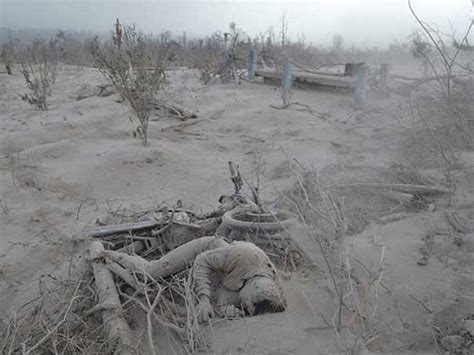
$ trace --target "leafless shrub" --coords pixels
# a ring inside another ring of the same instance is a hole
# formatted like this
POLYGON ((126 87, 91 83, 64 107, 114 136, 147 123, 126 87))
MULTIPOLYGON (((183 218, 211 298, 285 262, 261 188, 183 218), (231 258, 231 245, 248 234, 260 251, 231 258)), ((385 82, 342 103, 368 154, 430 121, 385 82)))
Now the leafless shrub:
POLYGON ((146 39, 144 35, 136 30, 134 26, 127 26, 120 32, 114 35, 114 44, 110 46, 101 46, 97 38, 93 43, 91 49, 92 54, 95 59, 100 71, 115 85, 122 96, 127 102, 135 117, 138 121, 138 126, 134 131, 133 136, 139 135, 145 147, 148 143, 148 125, 151 112, 155 104, 155 95, 166 83, 165 73, 161 63, 154 63, 146 51, 146 39))
MULTIPOLYGON (((119 345, 107 337, 107 324, 103 323, 101 312, 107 309, 107 304, 97 304, 98 296, 93 277, 89 270, 85 270, 82 274, 78 274, 79 279, 62 279, 49 275, 43 275, 40 279, 39 296, 25 304, 6 322, 6 326, 0 336, 0 353, 5 354, 47 354, 51 353, 78 354, 109 354, 120 352, 119 345)), ((136 349, 127 349, 128 353, 144 353, 138 349, 148 344, 150 351, 164 347, 156 341, 167 337, 171 343, 167 345, 174 349, 183 348, 186 352, 193 353, 204 346, 202 329, 197 322, 196 312, 194 310, 195 296, 190 285, 189 272, 185 271, 166 280, 154 280, 150 275, 135 273, 131 276, 137 289, 132 290, 127 283, 117 279, 117 288, 127 320, 144 326, 147 331, 147 341, 137 340, 136 349), (156 333, 157 329, 164 337, 156 333)), ((148 253, 147 258, 154 258, 159 251, 148 253)))
POLYGON ((2 354, 11 354, 64 353, 73 354, 96 353, 106 353, 109 345, 103 336, 101 323, 93 316, 87 316, 87 312, 94 307, 96 297, 91 286, 92 278, 88 277, 76 281, 58 279, 51 276, 42 276, 40 280, 40 293, 38 297, 23 306, 9 321, 0 339, 0 350, 2 354))
POLYGON ((30 93, 26 93, 21 96, 23 100, 36 107, 40 110, 47 110, 47 98, 51 95, 53 82, 55 82, 57 61, 54 42, 47 43, 36 39, 31 45, 27 46, 25 50, 19 54, 19 59, 22 68, 20 71, 23 75, 30 93))
POLYGON ((474 25, 474 21, 471 21, 460 42, 453 40, 458 45, 451 50, 440 32, 430 25, 421 20, 415 11, 410 0, 408 0, 409 9, 421 28, 423 36, 419 33, 415 34, 413 41, 413 54, 424 59, 433 72, 440 84, 440 87, 449 105, 452 101, 452 82, 453 70, 458 65, 456 61, 461 51, 467 43, 467 39, 474 25), (439 62, 443 71, 443 76, 438 72, 437 65, 439 62), (437 58, 430 57, 431 51, 436 52, 437 58))
POLYGON ((209 57, 204 63, 198 66, 199 72, 200 73, 199 80, 203 85, 207 85, 211 80, 213 76, 217 74, 219 71, 219 59, 217 54, 213 53, 209 57))

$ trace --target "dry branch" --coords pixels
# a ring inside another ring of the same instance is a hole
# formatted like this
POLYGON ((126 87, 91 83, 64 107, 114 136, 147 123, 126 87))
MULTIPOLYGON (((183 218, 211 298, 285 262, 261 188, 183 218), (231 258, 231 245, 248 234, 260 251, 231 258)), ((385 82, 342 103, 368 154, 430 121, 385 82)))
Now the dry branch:
POLYGON ((201 122, 205 121, 209 121, 211 119, 205 118, 201 118, 203 119, 196 119, 192 121, 188 122, 185 122, 177 125, 173 125, 162 128, 162 131, 166 131, 172 129, 176 130, 180 130, 188 126, 194 125, 201 122))
POLYGON ((74 292, 74 294, 67 308, 61 321, 59 322, 44 336, 33 346, 29 349, 25 351, 23 351, 23 354, 26 355, 33 353, 39 347, 55 333, 63 323, 67 321, 67 317, 76 298, 76 294, 77 294, 79 288, 79 284, 78 284, 74 292))
POLYGON ((126 355, 133 354, 134 342, 130 327, 122 315, 121 303, 116 289, 112 274, 100 258, 104 248, 101 242, 95 241, 90 244, 90 255, 93 261, 92 263, 94 272, 95 282, 99 298, 99 304, 102 306, 107 306, 102 313, 103 322, 110 341, 117 344, 116 354, 126 355))
POLYGON ((315 113, 311 108, 309 105, 304 104, 297 102, 290 102, 285 105, 281 106, 277 106, 270 104, 269 106, 274 109, 287 109, 289 106, 294 105, 303 107, 303 109, 296 109, 299 111, 307 111, 311 114, 314 115, 315 113))
POLYGON ((447 189, 446 189, 421 185, 399 184, 380 183, 357 183, 353 184, 332 185, 328 187, 349 188, 360 188, 375 189, 390 190, 399 192, 407 194, 416 194, 433 195, 448 194, 451 192, 447 189))
POLYGON ((194 119, 198 118, 198 114, 183 107, 180 107, 174 104, 166 104, 160 102, 156 104, 155 109, 162 110, 166 111, 168 114, 182 121, 185 121, 189 119, 194 119))

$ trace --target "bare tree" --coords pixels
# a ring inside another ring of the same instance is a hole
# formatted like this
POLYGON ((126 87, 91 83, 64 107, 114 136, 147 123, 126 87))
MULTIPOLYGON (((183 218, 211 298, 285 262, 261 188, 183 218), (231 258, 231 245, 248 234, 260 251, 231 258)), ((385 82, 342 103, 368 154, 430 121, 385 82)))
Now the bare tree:
POLYGON ((285 12, 281 17, 280 20, 281 29, 280 30, 280 34, 281 44, 282 48, 285 48, 286 44, 287 46, 288 38, 288 22, 287 17, 285 12))
POLYGON ((456 63, 459 54, 465 45, 468 44, 467 40, 474 24, 474 20, 471 21, 465 32, 465 33, 460 42, 454 41, 457 45, 453 53, 451 54, 446 42, 438 31, 428 24, 421 20, 421 19, 415 11, 410 0, 408 0, 408 6, 413 16, 420 26, 428 41, 424 42, 420 40, 420 36, 416 36, 415 46, 419 49, 418 53, 426 59, 438 79, 438 83, 442 83, 440 75, 436 69, 435 64, 429 61, 427 55, 428 47, 431 47, 438 54, 445 76, 446 89, 443 91, 447 99, 449 105, 452 101, 452 73, 456 63))

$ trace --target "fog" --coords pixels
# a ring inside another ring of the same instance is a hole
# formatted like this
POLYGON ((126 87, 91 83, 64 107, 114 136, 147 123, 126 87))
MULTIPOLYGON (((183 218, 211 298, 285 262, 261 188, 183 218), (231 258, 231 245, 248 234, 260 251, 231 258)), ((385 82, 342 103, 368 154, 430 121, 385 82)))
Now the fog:
MULTIPOLYGON (((234 22, 251 37, 264 32, 271 26, 278 35, 282 15, 285 14, 288 22, 290 38, 294 40, 303 33, 306 41, 318 44, 329 44, 333 34, 342 34, 345 45, 372 46, 384 46, 395 40, 404 41, 416 26, 405 0, 325 0, 303 1, 190 1, 161 1, 104 0, 100 1, 82 0, 0 0, 0 26, 15 29, 31 28, 44 29, 84 30, 98 32, 110 31, 115 18, 119 17, 123 23, 134 23, 141 29, 150 33, 156 33, 168 30, 176 34, 186 32, 188 36, 199 36, 209 34, 217 30, 227 30, 229 22, 234 22)), ((453 30, 459 37, 471 20, 472 5, 471 0, 413 0, 413 6, 424 20, 439 27, 443 31, 452 33, 453 30)))

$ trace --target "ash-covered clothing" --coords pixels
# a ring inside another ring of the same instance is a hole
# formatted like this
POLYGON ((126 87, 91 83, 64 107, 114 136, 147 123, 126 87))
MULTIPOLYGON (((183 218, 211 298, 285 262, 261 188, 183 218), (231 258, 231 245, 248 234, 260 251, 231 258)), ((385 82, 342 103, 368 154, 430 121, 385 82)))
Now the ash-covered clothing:
POLYGON ((198 297, 206 296, 211 300, 213 286, 220 288, 222 287, 229 291, 239 292, 244 286, 246 281, 257 276, 263 276, 275 281, 276 285, 281 285, 274 266, 266 254, 259 248, 252 243, 236 241, 226 246, 204 252, 197 257, 194 263, 192 274, 194 283, 194 288, 198 297))

